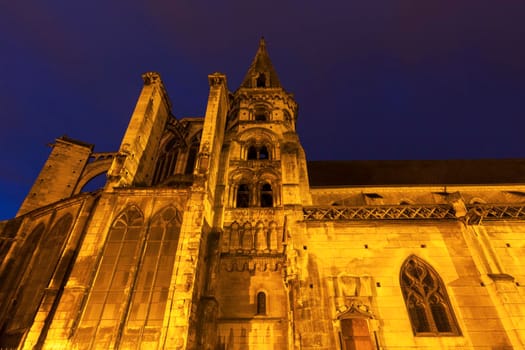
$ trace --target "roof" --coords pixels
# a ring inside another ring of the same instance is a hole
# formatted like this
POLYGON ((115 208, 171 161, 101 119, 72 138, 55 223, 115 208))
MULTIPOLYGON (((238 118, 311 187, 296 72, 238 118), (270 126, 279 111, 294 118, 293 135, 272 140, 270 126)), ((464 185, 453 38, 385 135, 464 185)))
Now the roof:
POLYGON ((313 187, 352 186, 365 185, 369 186, 388 185, 436 185, 525 183, 525 159, 478 159, 474 160, 364 160, 342 161, 311 161, 307 162, 310 184, 313 187))

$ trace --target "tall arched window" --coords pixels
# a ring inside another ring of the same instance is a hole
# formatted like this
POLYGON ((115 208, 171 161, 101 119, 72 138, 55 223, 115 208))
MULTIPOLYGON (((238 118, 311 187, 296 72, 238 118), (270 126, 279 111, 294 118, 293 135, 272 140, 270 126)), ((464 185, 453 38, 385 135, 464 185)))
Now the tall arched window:
POLYGON ((271 185, 268 183, 266 183, 261 186, 260 202, 260 206, 263 207, 273 207, 273 194, 271 185))
POLYGON ((409 315, 413 331, 415 335, 431 336, 442 335, 459 335, 460 332, 443 282, 435 270, 429 265, 421 259, 415 256, 410 256, 404 263, 401 269, 400 278, 400 283, 403 295, 409 315))
POLYGON ((260 315, 266 315, 266 294, 262 291, 257 294, 257 314, 260 315))
POLYGON ((164 318, 169 292, 170 284, 179 238, 181 218, 175 208, 167 207, 154 216, 149 225, 149 230, 142 251, 142 258, 137 270, 126 325, 123 330, 120 346, 124 348, 151 348, 150 338, 159 338, 164 318), (147 329, 147 332, 137 332, 137 329, 147 329))
POLYGON ((187 160, 186 164, 185 171, 184 173, 188 175, 193 174, 199 149, 200 144, 201 132, 199 132, 191 138, 189 151, 188 152, 187 160))
POLYGON ((152 182, 153 186, 161 182, 168 177, 174 174, 179 152, 179 145, 176 139, 173 139, 165 146, 162 154, 158 158, 152 182))
POLYGON ((15 313, 11 314, 12 318, 10 326, 15 329, 24 329, 30 326, 44 295, 45 291, 49 284, 54 273, 62 253, 63 247, 69 235, 73 218, 71 214, 65 214, 54 224, 50 231, 46 232, 40 241, 36 250, 31 252, 32 258, 30 269, 31 273, 24 278, 24 285, 19 289, 16 300, 19 305, 24 305, 24 308, 17 308, 15 313))
POLYGON ((122 324, 122 321, 126 316, 132 284, 136 282, 133 273, 136 269, 139 261, 143 240, 143 230, 144 222, 142 213, 132 205, 117 217, 110 228, 102 253, 102 257, 79 325, 76 331, 74 342, 80 348, 95 348, 109 348, 114 339, 107 336, 107 329, 111 329, 116 332, 122 324))
POLYGON ((250 189, 248 185, 246 184, 239 184, 237 190, 236 203, 236 207, 239 208, 245 208, 249 207, 250 203, 250 189))

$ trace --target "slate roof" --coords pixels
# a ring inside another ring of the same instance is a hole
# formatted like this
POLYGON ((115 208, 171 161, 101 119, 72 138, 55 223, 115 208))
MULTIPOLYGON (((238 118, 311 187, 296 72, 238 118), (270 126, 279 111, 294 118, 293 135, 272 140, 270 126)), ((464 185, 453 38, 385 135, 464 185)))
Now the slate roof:
POLYGON ((525 183, 525 159, 476 159, 474 160, 364 160, 342 161, 311 161, 307 162, 310 183, 310 187, 356 186, 409 185, 495 184, 512 183, 525 183))

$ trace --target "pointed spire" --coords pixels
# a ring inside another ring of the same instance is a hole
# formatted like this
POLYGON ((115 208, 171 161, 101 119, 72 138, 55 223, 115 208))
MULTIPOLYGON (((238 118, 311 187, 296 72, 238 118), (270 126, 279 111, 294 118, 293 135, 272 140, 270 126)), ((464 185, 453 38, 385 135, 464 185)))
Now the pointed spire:
POLYGON ((264 37, 261 37, 258 49, 254 59, 251 64, 245 77, 241 84, 241 88, 281 88, 278 76, 269 57, 266 47, 264 37))

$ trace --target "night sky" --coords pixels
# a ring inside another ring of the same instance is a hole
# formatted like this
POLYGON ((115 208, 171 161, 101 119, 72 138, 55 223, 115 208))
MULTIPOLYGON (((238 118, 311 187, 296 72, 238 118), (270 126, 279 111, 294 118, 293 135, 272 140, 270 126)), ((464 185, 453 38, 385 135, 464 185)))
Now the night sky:
POLYGON ((166 86, 177 117, 204 115, 208 92, 207 75, 217 71, 227 74, 229 90, 237 89, 255 54, 260 36, 265 36, 268 50, 284 88, 294 94, 299 105, 298 131, 309 160, 352 159, 414 159, 525 158, 525 4, 524 0, 476 1, 399 0, 249 1, 162 0, 158 1, 47 1, 6 1, 0 9, 0 220, 14 216, 51 150, 46 146, 62 134, 94 145, 97 152, 117 150, 142 86, 141 73, 148 71, 159 71, 166 86))

